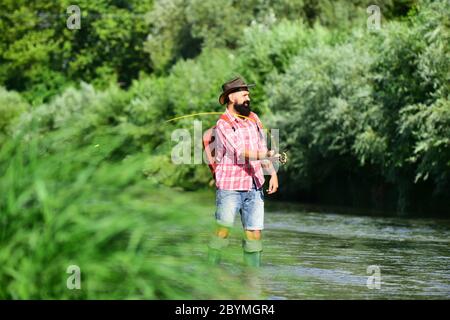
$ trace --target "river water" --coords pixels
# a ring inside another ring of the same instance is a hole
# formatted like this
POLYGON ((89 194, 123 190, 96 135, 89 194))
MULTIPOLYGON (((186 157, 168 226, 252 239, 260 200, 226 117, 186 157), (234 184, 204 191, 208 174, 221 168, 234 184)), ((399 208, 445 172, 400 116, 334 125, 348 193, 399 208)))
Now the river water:
MULTIPOLYGON (((260 298, 267 299, 450 299, 450 224, 449 220, 392 218, 317 212, 311 212, 300 207, 290 206, 285 210, 281 204, 275 208, 267 209, 265 218, 263 266, 255 272, 241 271, 241 275, 249 287, 257 291, 260 298)), ((238 245, 239 241, 236 237, 231 240, 231 245, 238 245)), ((237 251, 231 260, 239 259, 237 251)), ((231 267, 232 263, 224 263, 231 267)))

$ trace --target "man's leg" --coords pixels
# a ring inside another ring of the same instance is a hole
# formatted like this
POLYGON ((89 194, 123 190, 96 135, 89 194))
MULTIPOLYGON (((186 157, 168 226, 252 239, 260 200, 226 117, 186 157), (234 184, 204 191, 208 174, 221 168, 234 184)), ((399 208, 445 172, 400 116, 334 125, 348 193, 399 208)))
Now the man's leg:
POLYGON ((261 231, 259 230, 245 230, 245 238, 243 241, 243 250, 244 264, 248 266, 256 267, 260 267, 261 263, 262 248, 261 231))
POLYGON ((245 235, 247 239, 252 240, 261 240, 262 233, 261 230, 245 230, 245 235))
POLYGON ((209 247, 208 254, 208 261, 213 264, 217 264, 220 263, 222 250, 228 246, 229 242, 228 236, 230 232, 230 229, 233 225, 236 212, 240 210, 240 197, 239 192, 231 190, 223 190, 217 189, 216 194, 216 211, 215 215, 217 226, 215 233, 211 238, 208 247, 209 247))
POLYGON ((229 236, 230 230, 229 228, 221 226, 218 226, 216 230, 216 236, 220 237, 221 238, 227 238, 229 236))
POLYGON ((261 263, 262 249, 263 251, 261 235, 264 225, 264 202, 262 189, 251 189, 245 196, 242 213, 242 221, 245 232, 245 237, 242 244, 243 250, 244 264, 248 266, 260 267, 261 263))
POLYGON ((215 233, 211 238, 209 245, 208 255, 208 259, 209 263, 214 264, 220 264, 222 250, 228 246, 229 242, 228 238, 229 232, 229 228, 222 226, 218 226, 215 233))

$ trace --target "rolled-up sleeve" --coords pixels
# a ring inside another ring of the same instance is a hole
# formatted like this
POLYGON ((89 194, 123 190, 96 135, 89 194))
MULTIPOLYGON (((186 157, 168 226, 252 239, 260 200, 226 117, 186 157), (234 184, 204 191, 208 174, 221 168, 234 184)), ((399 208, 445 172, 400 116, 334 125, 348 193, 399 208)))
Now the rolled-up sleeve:
POLYGON ((242 158, 244 151, 244 146, 243 142, 239 137, 230 124, 222 120, 218 120, 216 128, 216 133, 218 138, 220 142, 227 150, 227 152, 230 152, 236 155, 236 158, 242 158))

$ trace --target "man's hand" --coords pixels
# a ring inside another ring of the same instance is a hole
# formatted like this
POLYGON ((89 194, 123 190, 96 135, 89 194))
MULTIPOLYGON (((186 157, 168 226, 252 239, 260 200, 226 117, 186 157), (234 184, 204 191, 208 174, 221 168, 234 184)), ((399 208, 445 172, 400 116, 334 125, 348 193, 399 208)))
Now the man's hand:
POLYGON ((267 190, 268 194, 272 194, 276 192, 278 188, 278 181, 277 174, 275 173, 273 174, 272 174, 270 179, 269 182, 269 189, 267 190))
POLYGON ((275 150, 269 150, 271 151, 267 151, 266 158, 272 161, 276 161, 280 159, 281 155, 280 154, 275 152, 275 150))

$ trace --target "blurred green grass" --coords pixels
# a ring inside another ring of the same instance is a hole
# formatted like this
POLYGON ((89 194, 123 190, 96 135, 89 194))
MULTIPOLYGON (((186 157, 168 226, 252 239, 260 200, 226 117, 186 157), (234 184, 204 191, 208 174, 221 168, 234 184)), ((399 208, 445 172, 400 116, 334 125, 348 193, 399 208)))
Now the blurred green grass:
POLYGON ((141 153, 114 160, 110 157, 123 139, 111 130, 108 135, 104 132, 92 136, 92 143, 78 145, 75 141, 78 131, 70 127, 41 135, 36 128, 9 141, 2 148, 0 153, 2 176, 0 183, 1 232, 0 237, 0 299, 198 299, 233 298, 241 295, 238 282, 221 270, 206 264, 206 234, 212 230, 213 197, 211 193, 183 193, 157 184, 143 174, 144 163, 149 156, 141 153), (81 290, 70 290, 66 288, 66 281, 69 276, 65 271, 69 265, 78 265, 81 270, 81 290), (205 201, 210 201, 210 205, 205 205, 205 201))

